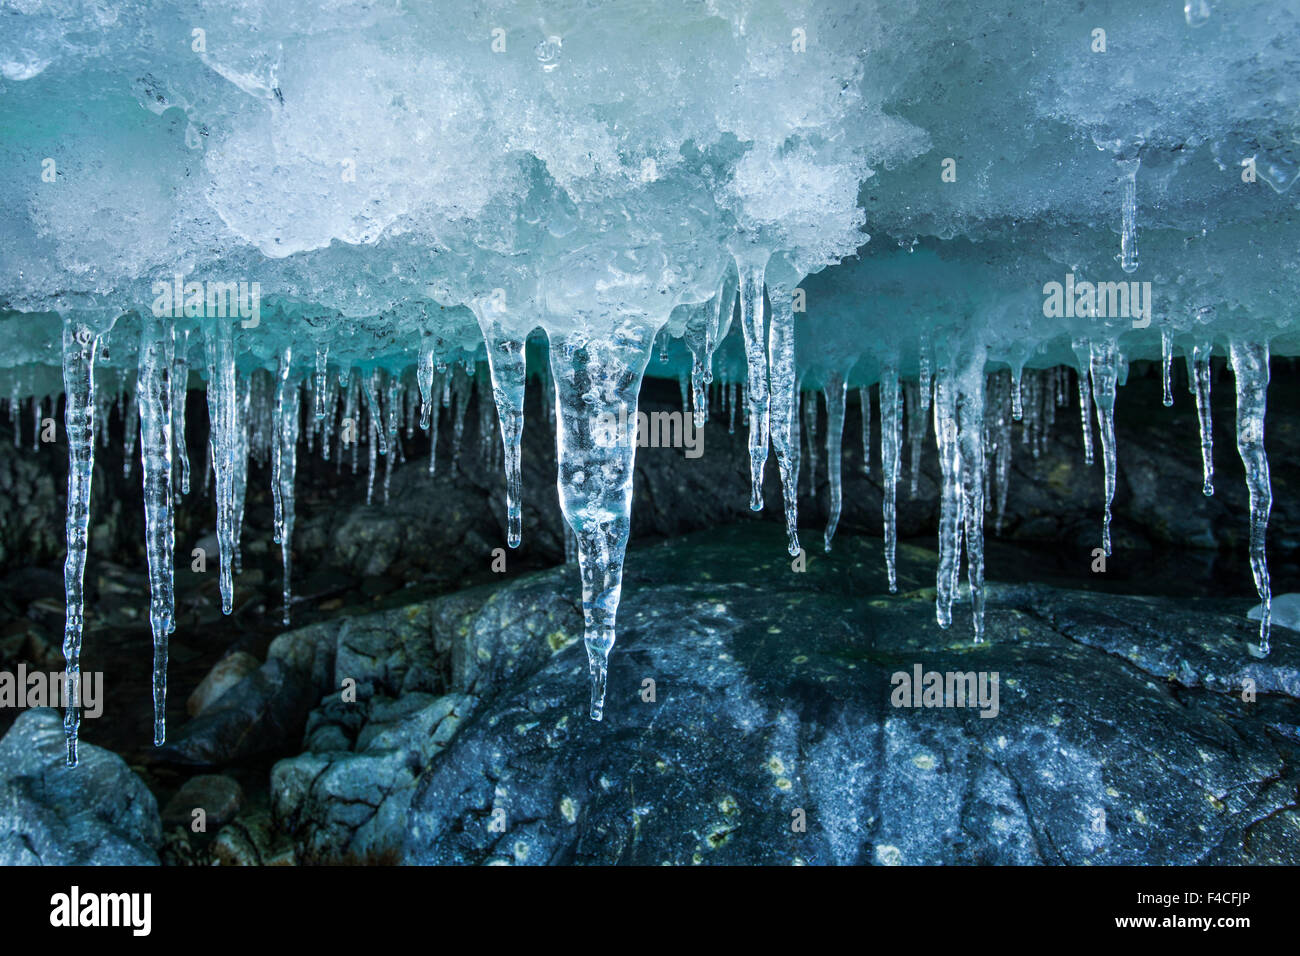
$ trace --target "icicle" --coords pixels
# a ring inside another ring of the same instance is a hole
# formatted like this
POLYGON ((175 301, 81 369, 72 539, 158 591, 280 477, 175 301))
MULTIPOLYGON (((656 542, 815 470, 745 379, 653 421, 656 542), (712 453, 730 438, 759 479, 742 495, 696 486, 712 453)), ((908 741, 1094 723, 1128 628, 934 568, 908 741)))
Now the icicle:
POLYGON ((235 575, 242 573, 242 529, 244 521, 250 448, 249 423, 252 419, 252 377, 236 372, 237 414, 236 445, 234 454, 233 501, 233 551, 232 568, 235 575))
POLYGON ((702 428, 708 421, 708 404, 706 396, 705 367, 701 359, 697 356, 693 361, 691 376, 692 413, 692 424, 697 429, 702 428))
POLYGON ((984 350, 978 347, 958 384, 960 388, 960 402, 958 410, 958 440, 962 490, 962 506, 975 644, 982 642, 984 635, 984 531, 985 475, 984 430, 985 398, 984 350))
POLYGON ((218 320, 205 328, 205 347, 208 375, 208 397, 212 464, 216 477, 217 534, 220 552, 220 586, 223 614, 230 614, 233 606, 232 564, 235 547, 234 508, 235 456, 237 452, 239 419, 236 403, 235 363, 232 326, 228 321, 218 320))
POLYGON ((402 400, 402 386, 400 372, 394 372, 389 375, 387 393, 385 400, 385 407, 386 423, 385 427, 387 439, 395 454, 400 443, 400 420, 402 400))
POLYGON ((1167 327, 1161 329, 1162 353, 1163 406, 1168 407, 1173 406, 1172 385, 1172 363, 1173 341, 1172 331, 1167 327))
POLYGON ((388 445, 379 396, 382 395, 383 383, 383 373, 381 369, 375 368, 364 382, 364 393, 371 422, 374 426, 371 435, 372 442, 377 442, 377 451, 379 455, 388 455, 388 445))
POLYGON ((276 492, 277 538, 281 545, 283 573, 283 625, 290 626, 292 544, 295 516, 294 488, 296 473, 296 450, 300 424, 300 391, 297 383, 290 380, 292 348, 288 345, 281 354, 276 394, 275 431, 276 442, 274 488, 276 492))
POLYGON ((1237 412, 1236 416, 1237 446, 1246 474, 1250 506, 1250 527, 1249 542, 1251 571, 1261 603, 1259 654, 1266 657, 1270 652, 1271 590, 1266 555, 1266 534, 1272 501, 1271 483, 1267 456, 1264 445, 1264 434, 1269 378, 1269 348, 1267 343, 1251 343, 1233 338, 1229 344, 1229 354, 1236 381, 1237 412))
POLYGON ((173 578, 174 532, 171 479, 172 475, 171 376, 174 365, 172 329, 170 323, 148 312, 142 312, 137 387, 141 434, 141 454, 147 558, 150 590, 149 617, 153 641, 154 744, 161 745, 165 739, 165 713, 168 637, 174 628, 174 601, 173 578))
POLYGON ((839 521, 842 505, 841 462, 843 425, 845 414, 846 392, 843 375, 834 371, 828 376, 824 391, 827 410, 827 427, 826 440, 827 468, 831 499, 828 521, 824 536, 824 551, 830 552, 833 537, 839 521))
POLYGON ((186 410, 189 372, 188 357, 188 341, 190 333, 187 329, 181 332, 173 330, 174 354, 171 376, 171 387, 170 404, 175 460, 179 466, 179 492, 173 491, 176 498, 190 493, 190 468, 186 437, 186 410))
POLYGON ((862 471, 864 475, 870 473, 871 423, 871 395, 869 387, 860 387, 858 390, 860 403, 862 435, 862 471))
POLYGON ((996 426, 997 431, 995 465, 995 477, 996 519, 995 532, 1000 537, 1002 533, 1008 496, 1012 453, 1012 421, 1010 413, 1010 374, 1000 373, 996 376, 997 386, 993 401, 996 411, 996 426))
POLYGON ((326 398, 328 375, 328 361, 329 345, 317 346, 315 359, 314 402, 314 417, 316 421, 322 421, 326 414, 326 398))
POLYGON ((80 719, 80 655, 84 618, 84 573, 88 547, 89 516, 94 454, 95 407, 94 366, 99 342, 89 325, 65 315, 63 322, 62 360, 65 397, 65 428, 69 449, 68 487, 65 526, 67 553, 64 568, 66 618, 63 644, 66 672, 65 689, 67 706, 64 725, 67 742, 67 766, 76 766, 80 719))
POLYGON ((1138 256, 1136 218, 1136 177, 1141 160, 1135 158, 1130 160, 1117 160, 1117 164, 1124 178, 1123 185, 1122 229, 1120 262, 1124 272, 1133 273, 1138 267, 1138 256))
POLYGON ((764 278, 768 253, 756 251, 747 261, 737 260, 740 287, 741 321, 748 371, 746 395, 749 418, 749 449, 751 484, 751 510, 760 511, 763 506, 762 486, 764 469, 768 454, 769 432, 769 401, 767 356, 765 347, 764 278))
POLYGON ((425 409, 428 413, 430 440, 430 451, 428 469, 428 474, 433 476, 436 472, 436 460, 439 432, 440 406, 431 401, 425 409))
POLYGON ((34 395, 32 399, 33 415, 33 424, 32 451, 35 452, 39 451, 43 415, 42 402, 41 398, 34 395))
POLYGON ((330 458, 336 418, 338 413, 338 401, 339 397, 336 381, 333 377, 328 377, 326 384, 326 414, 321 424, 321 450, 322 460, 328 462, 330 458))
POLYGON ((1094 462, 1094 451, 1092 431, 1092 415, 1091 350, 1089 340, 1080 336, 1072 340, 1072 350, 1075 356, 1077 369, 1077 381, 1082 441, 1085 464, 1091 466, 1094 462))
POLYGON ((688 375, 683 372, 678 377, 681 407, 681 413, 683 421, 691 417, 690 398, 690 384, 688 375))
POLYGON ((924 438, 926 434, 926 410, 922 406, 919 384, 907 382, 903 386, 909 450, 910 494, 913 498, 917 497, 919 486, 920 462, 924 438))
POLYGON ((934 425, 941 477, 941 506, 938 536, 939 560, 936 576, 936 620, 941 628, 950 627, 953 599, 960 572, 963 498, 963 486, 958 433, 958 392, 949 367, 944 363, 938 368, 934 384, 934 425))
POLYGON ((591 683, 591 718, 602 718, 608 657, 615 641, 615 619, 621 592, 623 563, 629 532, 636 444, 635 431, 637 397, 655 333, 650 327, 627 320, 609 339, 592 339, 582 328, 551 344, 550 361, 556 388, 558 483, 562 513, 577 539, 582 584, 585 637, 591 683), (608 441, 611 422, 616 433, 608 441))
POLYGON ((507 517, 507 543, 510 548, 517 548, 521 541, 521 503, 522 491, 521 452, 526 386, 526 355, 524 338, 506 333, 499 321, 484 313, 478 318, 487 349, 488 365, 505 462, 507 517))
POLYGON ((366 501, 367 507, 373 503, 373 494, 377 463, 377 453, 379 444, 382 439, 382 430, 379 426, 376 416, 372 412, 368 417, 368 464, 366 501))
POLYGON ((817 445, 819 401, 819 393, 814 391, 804 396, 803 409, 804 422, 803 427, 807 441, 807 454, 809 481, 809 497, 815 497, 817 488, 817 445))
MULTIPOLYGON (((1024 412, 1024 407, 1022 391, 1022 380, 1024 363, 1019 361, 1011 363, 1012 395, 1012 418, 1018 422, 1023 420, 1024 412)), ((1027 442, 1028 431, 1026 429, 1023 433, 1026 437, 1027 442)))
POLYGON ((734 434, 735 430, 737 401, 736 394, 736 383, 728 383, 726 392, 729 415, 729 426, 728 430, 729 434, 734 434))
POLYGON ((354 476, 357 471, 357 454, 361 431, 359 403, 359 384, 354 380, 349 384, 341 374, 340 379, 340 388, 345 389, 346 393, 343 397, 343 420, 340 427, 339 434, 338 461, 335 470, 340 471, 345 451, 351 451, 351 469, 354 476))
POLYGON ((798 489, 792 440, 793 419, 798 414, 799 396, 796 379, 795 326, 793 307, 793 283, 785 281, 792 277, 788 269, 772 270, 776 282, 771 287, 772 312, 767 342, 768 362, 770 366, 770 393, 768 401, 770 441, 776 457, 782 485, 788 552, 792 557, 800 554, 798 535, 798 489))
POLYGON ((721 281, 717 292, 710 304, 712 312, 706 325, 705 345, 704 380, 706 384, 712 383, 713 379, 712 361, 714 353, 719 343, 730 330, 738 294, 739 278, 737 271, 729 265, 721 281))
POLYGON ((1106 499, 1102 543, 1105 555, 1109 556, 1112 552, 1110 531, 1111 509, 1116 487, 1116 446, 1114 426, 1114 410, 1119 359, 1118 346, 1113 338, 1090 344, 1090 373, 1094 399, 1100 425, 1105 476, 1105 495, 1106 499))
POLYGON ((882 366, 880 384, 881 434, 881 459, 884 490, 882 505, 883 514, 885 558, 890 592, 897 593, 896 566, 896 488, 898 479, 901 437, 901 424, 899 406, 898 370, 895 364, 888 362, 882 366))
POLYGON ((430 428, 433 409, 433 388, 435 373, 434 363, 433 336, 428 332, 422 337, 417 365, 417 382, 421 398, 420 427, 426 431, 430 428))
POLYGON ((1214 494, 1213 479, 1214 475, 1210 361, 1212 353, 1212 344, 1207 342, 1194 344, 1190 359, 1189 377, 1193 384, 1199 423, 1201 451, 1203 464, 1203 492, 1207 497, 1214 494))

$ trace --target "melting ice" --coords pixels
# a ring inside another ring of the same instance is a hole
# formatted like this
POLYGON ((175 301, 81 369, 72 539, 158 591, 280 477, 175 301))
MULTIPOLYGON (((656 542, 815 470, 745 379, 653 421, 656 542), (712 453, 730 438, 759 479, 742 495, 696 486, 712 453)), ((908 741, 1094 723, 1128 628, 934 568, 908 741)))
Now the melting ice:
MULTIPOLYGON (((851 396, 861 412, 862 468, 880 462, 886 571, 894 591, 899 501, 936 493, 941 504, 935 618, 948 627, 966 581, 973 638, 983 638, 985 513, 999 532, 1015 454, 1038 456, 1065 400, 1076 402, 1086 464, 1098 442, 1098 546, 1112 554, 1111 512, 1120 458, 1113 423, 1129 361, 1160 361, 1168 406, 1175 358, 1187 361, 1200 434, 1206 495, 1215 491, 1210 356, 1225 357, 1234 374, 1236 443, 1249 490, 1249 562, 1261 602, 1259 653, 1270 644, 1266 530, 1272 499, 1264 434, 1270 356, 1300 353, 1290 302, 1300 293, 1296 204, 1300 44, 1264 40, 1300 36, 1300 4, 1248 0, 1235 4, 1039 4, 1000 0, 963 9, 960 34, 934 26, 941 13, 901 0, 740 0, 730 3, 547 4, 545 13, 505 0, 478 10, 345 0, 327 5, 289 0, 255 5, 73 4, 5 11, 1 160, 0 387, 16 424, 61 393, 68 459, 65 658, 73 702, 80 663, 96 437, 114 406, 126 422, 125 467, 143 483, 157 741, 162 742, 176 509, 214 495, 223 611, 232 613, 251 460, 269 463, 287 624, 291 621, 296 468, 303 452, 358 470, 365 455, 367 501, 390 502, 392 473, 417 425, 434 439, 426 468, 459 474, 470 404, 503 478, 505 544, 522 541, 521 461, 526 389, 540 384, 557 435, 557 493, 580 576, 594 718, 603 712, 630 521, 637 441, 597 441, 598 422, 633 430, 644 375, 678 380, 694 427, 746 429, 750 508, 767 511, 762 478, 774 458, 789 553, 800 554, 799 498, 828 485, 823 547, 830 551, 843 503, 844 423, 851 396), (1116 285, 1141 282, 1143 316, 1044 303, 1063 274, 1116 285), (206 390, 208 447, 188 441, 185 393, 206 390), (940 488, 922 488, 919 464, 937 460, 940 488), (437 459, 441 413, 449 436, 450 461, 437 459), (196 54, 192 20, 205 24, 206 45, 196 54), (182 293, 159 307, 156 285, 182 293), (1096 49, 1098 23, 1116 41, 1096 49)), ((69 761, 75 763, 79 713, 74 702, 66 718, 69 761)))

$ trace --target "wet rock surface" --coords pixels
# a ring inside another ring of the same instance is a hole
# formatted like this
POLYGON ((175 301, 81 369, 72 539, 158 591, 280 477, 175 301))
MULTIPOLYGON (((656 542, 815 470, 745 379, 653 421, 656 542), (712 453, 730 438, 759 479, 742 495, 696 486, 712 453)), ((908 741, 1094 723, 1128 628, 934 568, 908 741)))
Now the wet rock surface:
POLYGON ((474 715, 420 779, 403 836, 402 859, 416 863, 1279 863, 1299 860, 1296 645, 1284 631, 1267 663, 1249 658, 1250 623, 1224 606, 1187 608, 1163 600, 1095 601, 1095 595, 1043 587, 991 588, 987 643, 971 644, 962 612, 948 633, 935 626, 924 554, 908 548, 899 596, 881 594, 875 542, 846 541, 837 556, 811 558, 807 574, 794 574, 783 561, 750 558, 771 551, 742 529, 638 553, 627 583, 604 723, 586 720, 585 657, 573 646, 474 715), (978 707, 894 707, 892 676, 922 671, 998 673, 998 714, 985 718, 978 707), (1253 701, 1242 700, 1245 675, 1258 682, 1253 701))
POLYGON ((162 840, 157 802, 143 780, 114 753, 83 742, 79 750, 79 766, 73 769, 65 766, 66 747, 61 715, 52 709, 42 708, 23 712, 0 741, 0 865, 141 865, 158 863, 157 851, 162 840))

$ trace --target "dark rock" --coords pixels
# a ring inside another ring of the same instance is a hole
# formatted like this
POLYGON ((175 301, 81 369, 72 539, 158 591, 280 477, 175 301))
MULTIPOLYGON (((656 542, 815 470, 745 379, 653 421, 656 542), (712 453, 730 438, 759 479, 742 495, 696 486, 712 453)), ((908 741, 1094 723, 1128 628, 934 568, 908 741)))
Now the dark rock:
POLYGON ((23 712, 0 742, 0 865, 137 865, 158 863, 157 851, 162 841, 157 802, 146 785, 117 755, 82 740, 77 768, 65 766, 66 744, 60 713, 45 707, 23 712))
POLYGON ((255 657, 245 651, 234 651, 217 662, 203 679, 187 701, 187 712, 192 716, 197 716, 219 701, 223 694, 259 668, 259 663, 255 657))
MULTIPOLYGON (((604 723, 587 720, 586 662, 581 646, 572 646, 477 710, 422 775, 411 802, 401 856, 411 863, 1205 863, 1294 863, 1300 861, 1297 739, 1285 730, 1300 723, 1293 679, 1300 653, 1281 631, 1272 658, 1258 662, 1245 652, 1254 628, 1240 615, 1163 600, 1099 601, 1096 594, 1042 588, 991 588, 986 644, 969 642, 969 614, 959 611, 950 633, 934 625, 932 590, 886 595, 875 564, 861 568, 856 547, 818 561, 806 576, 789 572, 775 533, 762 542, 748 529, 636 552, 624 596, 604 723), (890 678, 919 664, 925 671, 996 672, 1001 676, 998 716, 985 719, 973 708, 895 708, 890 678), (1236 681, 1249 673, 1262 696, 1247 703, 1236 681), (655 681, 655 701, 641 699, 647 678, 655 681), (791 827, 803 815, 806 833, 791 827)), ((561 589, 562 572, 536 576, 561 589)))
POLYGON ((326 660, 335 662, 332 683, 321 687, 327 695, 308 720, 304 755, 278 762, 272 772, 272 800, 277 819, 293 837, 299 858, 309 862, 395 862, 417 775, 446 745, 483 696, 492 696, 536 669, 576 640, 581 618, 567 589, 556 591, 549 577, 516 579, 499 588, 477 588, 411 606, 336 622, 332 631, 322 624, 281 636, 270 653, 305 670, 320 674, 326 660), (356 700, 346 702, 338 690, 348 676, 355 682, 356 700))
POLYGON ((215 705, 181 727, 156 753, 160 759, 177 763, 204 766, 221 766, 262 754, 280 752, 300 739, 305 720, 316 698, 308 676, 272 658, 225 693, 215 705))
POLYGON ((209 831, 213 831, 234 818, 243 804, 243 793, 238 783, 230 777, 222 775, 199 775, 188 780, 168 803, 162 813, 163 823, 167 825, 179 824, 189 828, 193 822, 195 809, 203 809, 205 825, 209 831))

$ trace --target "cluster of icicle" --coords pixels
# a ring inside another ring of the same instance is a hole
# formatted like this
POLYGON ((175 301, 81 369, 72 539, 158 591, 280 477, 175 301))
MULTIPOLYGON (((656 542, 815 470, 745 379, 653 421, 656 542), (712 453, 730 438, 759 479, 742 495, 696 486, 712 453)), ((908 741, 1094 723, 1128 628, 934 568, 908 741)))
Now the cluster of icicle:
MULTIPOLYGON (((439 408, 451 409, 453 461, 459 455, 475 376, 473 357, 449 368, 425 336, 413 372, 331 365, 326 347, 304 357, 285 346, 274 371, 237 369, 232 323, 203 325, 210 433, 203 488, 214 477, 223 612, 231 613, 250 459, 271 466, 275 537, 283 554, 284 624, 289 625, 295 471, 300 441, 340 468, 348 454, 355 474, 362 442, 368 446, 367 503, 373 499, 377 457, 385 456, 384 501, 388 499, 393 460, 405 460, 399 432, 430 431, 429 473, 437 468, 439 408)), ((990 512, 1000 533, 1007 502, 1014 421, 1022 422, 1021 441, 1037 458, 1059 410, 1071 402, 1069 370, 990 369, 982 344, 937 342, 924 335, 918 344, 918 380, 901 382, 896 353, 881 360, 878 392, 886 567, 890 591, 896 592, 896 500, 903 448, 909 447, 911 494, 916 496, 922 449, 932 420, 941 478, 936 620, 949 627, 965 549, 975 641, 984 634, 984 517, 990 512)), ((560 503, 566 522, 566 557, 579 563, 591 683, 591 717, 601 719, 630 519, 635 441, 630 433, 614 443, 596 440, 597 419, 609 414, 635 428, 636 402, 656 330, 630 322, 608 340, 577 333, 552 342, 542 384, 555 398, 546 406, 556 432, 560 503)), ((789 552, 799 555, 797 501, 801 466, 807 464, 810 490, 816 489, 818 396, 804 400, 794 357, 794 315, 780 277, 766 284, 774 314, 765 321, 763 263, 742 263, 685 333, 696 360, 690 379, 681 377, 683 407, 701 427, 718 404, 732 432, 739 418, 747 426, 753 510, 762 509, 761 485, 769 444, 775 449, 783 487, 789 552), (737 294, 748 365, 745 383, 713 383, 712 354, 727 330, 737 294)), ((163 743, 168 636, 176 627, 172 583, 175 501, 191 491, 185 420, 188 332, 148 315, 142 317, 135 388, 123 385, 127 471, 131 470, 138 415, 154 650, 155 744, 163 743)), ((101 337, 88 325, 67 317, 63 334, 65 421, 69 444, 65 638, 69 703, 65 724, 70 766, 77 755, 79 661, 96 420, 106 420, 115 393, 96 385, 95 364, 101 337)), ((1250 487, 1250 563, 1263 606, 1259 650, 1268 653, 1270 602, 1264 542, 1272 495, 1263 438, 1268 368, 1268 346, 1232 340, 1227 347, 1237 390, 1237 443, 1250 487)), ((507 544, 517 548, 521 540, 520 461, 526 370, 524 342, 483 323, 493 402, 478 401, 484 460, 506 472, 507 544), (492 440, 494 407, 501 444, 492 440)), ((1110 511, 1117 473, 1113 409, 1125 362, 1114 339, 1075 341, 1077 397, 1086 463, 1093 462, 1093 421, 1100 432, 1105 490, 1101 545, 1110 554, 1110 511)), ((842 506, 841 456, 849 369, 822 376, 827 426, 824 442, 831 502, 823 546, 829 552, 842 506)), ((1208 341, 1186 348, 1189 378, 1200 418, 1206 494, 1213 494, 1208 341)), ((871 462, 872 389, 860 386, 864 470, 871 462)), ((1165 405, 1170 404, 1171 335, 1164 338, 1165 405)), ((41 399, 32 399, 39 430, 41 399)))

